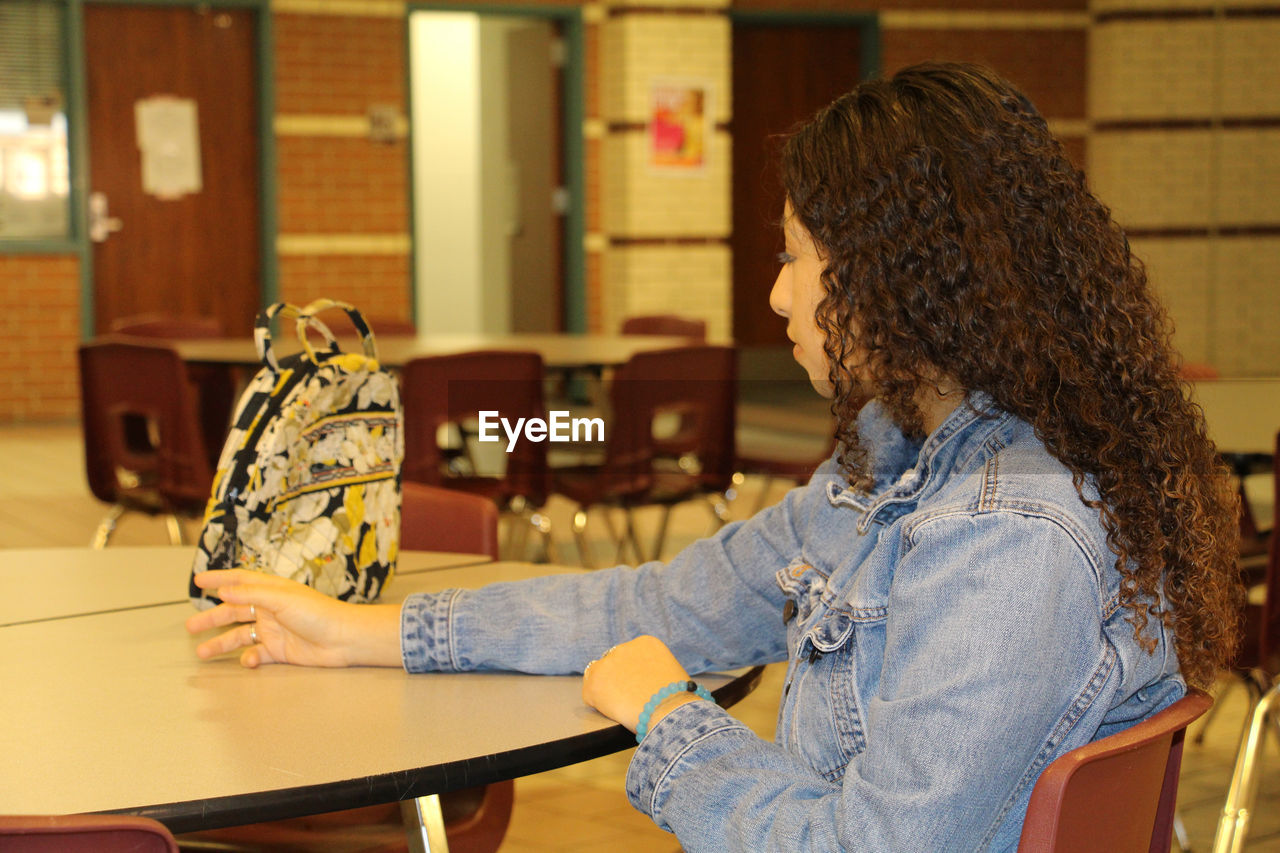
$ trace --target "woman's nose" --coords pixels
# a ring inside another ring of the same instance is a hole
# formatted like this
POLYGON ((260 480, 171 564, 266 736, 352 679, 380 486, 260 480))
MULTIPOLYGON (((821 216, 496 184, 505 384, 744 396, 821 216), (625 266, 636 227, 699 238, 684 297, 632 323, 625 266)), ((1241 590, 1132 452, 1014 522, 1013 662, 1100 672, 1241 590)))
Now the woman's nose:
POLYGON ((779 272, 770 293, 769 304, 772 311, 782 317, 789 318, 791 297, 789 283, 787 279, 787 270, 784 266, 779 272))

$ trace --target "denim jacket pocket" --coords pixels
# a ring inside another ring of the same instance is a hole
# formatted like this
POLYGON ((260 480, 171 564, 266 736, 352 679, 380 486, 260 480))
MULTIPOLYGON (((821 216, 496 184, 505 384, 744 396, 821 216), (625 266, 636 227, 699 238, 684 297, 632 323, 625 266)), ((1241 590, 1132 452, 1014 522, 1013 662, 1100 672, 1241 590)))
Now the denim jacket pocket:
POLYGON ((878 671, 882 652, 884 623, 888 611, 883 607, 856 608, 830 600, 826 574, 808 565, 796 564, 778 573, 779 583, 789 600, 795 602, 795 618, 788 625, 788 642, 791 658, 778 724, 778 740, 786 747, 801 755, 820 776, 834 783, 841 780, 850 761, 865 748, 864 704, 859 687, 859 673, 878 671))

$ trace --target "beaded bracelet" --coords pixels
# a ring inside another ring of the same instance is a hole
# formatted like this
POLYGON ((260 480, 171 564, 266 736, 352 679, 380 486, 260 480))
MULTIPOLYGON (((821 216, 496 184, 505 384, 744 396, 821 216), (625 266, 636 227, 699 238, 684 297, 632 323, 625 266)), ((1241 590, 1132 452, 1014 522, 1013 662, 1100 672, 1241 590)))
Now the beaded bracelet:
POLYGON ((636 733, 636 740, 638 744, 642 742, 649 729, 649 721, 652 714, 663 701, 679 692, 690 692, 707 701, 715 701, 706 687, 691 680, 674 682, 662 688, 653 695, 644 706, 639 717, 636 733))

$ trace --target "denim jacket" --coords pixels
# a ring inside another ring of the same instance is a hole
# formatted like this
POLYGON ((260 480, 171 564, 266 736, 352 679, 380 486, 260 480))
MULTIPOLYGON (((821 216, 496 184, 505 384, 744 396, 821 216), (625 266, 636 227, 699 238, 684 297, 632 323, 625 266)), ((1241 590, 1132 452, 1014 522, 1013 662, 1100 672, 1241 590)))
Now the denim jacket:
POLYGON ((1158 643, 1153 655, 1140 649, 1119 598, 1120 576, 1097 511, 1086 506, 1067 469, 1050 456, 1027 423, 991 408, 988 398, 975 394, 922 443, 905 438, 876 402, 859 415, 859 432, 870 449, 874 487, 864 492, 847 487, 831 459, 780 503, 685 549, 670 562, 412 597, 402 610, 402 649, 408 671, 499 669, 538 673, 575 673, 613 644, 647 633, 663 639, 691 673, 788 660, 775 743, 766 742, 711 702, 686 703, 659 721, 633 755, 626 781, 629 800, 692 851, 883 851, 1010 850, 1016 847, 1031 789, 1042 770, 1059 755, 1146 718, 1185 694, 1170 636, 1156 623, 1144 629, 1158 643))

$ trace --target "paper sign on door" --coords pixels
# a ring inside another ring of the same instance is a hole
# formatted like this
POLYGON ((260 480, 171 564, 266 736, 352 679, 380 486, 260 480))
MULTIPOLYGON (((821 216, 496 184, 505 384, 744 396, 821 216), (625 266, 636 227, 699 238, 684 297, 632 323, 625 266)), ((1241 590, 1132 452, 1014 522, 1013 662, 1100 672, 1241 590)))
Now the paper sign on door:
POLYGON ((201 164, 196 101, 189 99, 161 95, 139 100, 135 104, 136 135, 141 157, 142 190, 164 200, 177 199, 187 194, 200 192, 202 188, 201 164))

